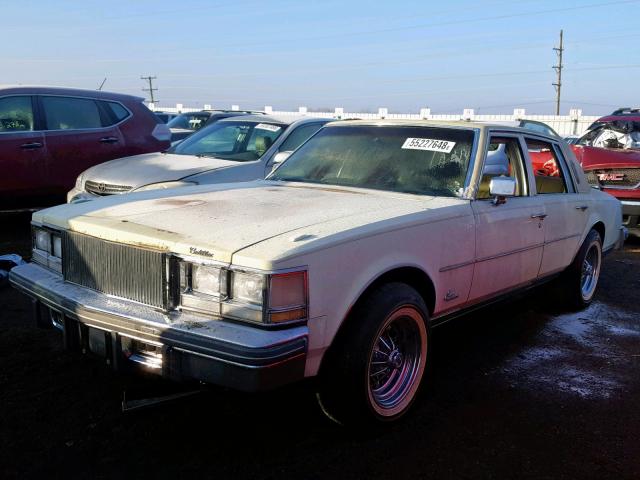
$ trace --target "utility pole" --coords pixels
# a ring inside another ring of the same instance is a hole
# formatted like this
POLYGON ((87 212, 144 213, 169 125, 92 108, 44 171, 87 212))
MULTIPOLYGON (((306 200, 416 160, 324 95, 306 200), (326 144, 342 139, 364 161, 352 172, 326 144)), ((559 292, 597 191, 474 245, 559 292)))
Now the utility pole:
POLYGON ((143 88, 142 91, 149 92, 150 96, 150 103, 151 103, 155 104, 156 102, 154 96, 154 91, 157 91, 158 89, 153 87, 153 83, 152 82, 158 77, 152 76, 141 76, 140 78, 143 80, 147 80, 149 85, 149 89, 143 88))
POLYGON ((556 115, 560 115, 560 106, 561 92, 562 80, 563 58, 563 30, 560 30, 560 39, 559 46, 552 49, 557 53, 558 57, 558 64, 553 66, 557 73, 557 79, 556 83, 551 84, 556 88, 556 115))

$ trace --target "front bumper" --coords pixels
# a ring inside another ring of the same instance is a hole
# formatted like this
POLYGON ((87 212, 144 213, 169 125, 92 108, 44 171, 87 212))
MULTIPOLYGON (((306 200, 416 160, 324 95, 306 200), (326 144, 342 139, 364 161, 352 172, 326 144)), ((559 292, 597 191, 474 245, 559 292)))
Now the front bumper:
POLYGON ((640 233, 640 201, 632 200, 621 200, 622 208, 623 221, 623 225, 635 233, 640 233))
POLYGON ((32 263, 16 267, 10 273, 10 281, 14 287, 55 312, 53 324, 63 330, 65 343, 69 348, 103 354, 116 369, 124 368, 134 362, 174 380, 196 380, 246 391, 266 390, 302 379, 304 375, 308 338, 308 328, 304 326, 278 330, 262 329, 252 326, 178 312, 166 313, 137 303, 111 297, 64 281, 61 276, 38 265, 32 263), (145 351, 131 351, 131 345, 143 345, 145 351), (153 350, 158 354, 150 357, 147 350, 153 350))

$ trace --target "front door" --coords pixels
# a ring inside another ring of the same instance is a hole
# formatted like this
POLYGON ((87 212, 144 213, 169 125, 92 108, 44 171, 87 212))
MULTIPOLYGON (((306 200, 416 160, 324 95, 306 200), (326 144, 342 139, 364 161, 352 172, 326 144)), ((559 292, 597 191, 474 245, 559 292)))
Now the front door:
POLYGON ((479 301, 529 283, 536 280, 541 263, 544 243, 544 219, 546 212, 542 200, 534 195, 530 186, 530 176, 519 139, 517 135, 497 134, 491 136, 485 162, 484 172, 476 200, 472 203, 476 226, 476 259, 469 301, 479 301), (496 206, 490 197, 489 186, 491 179, 497 176, 509 176, 517 180, 516 196, 507 198, 505 203, 496 206))
POLYGON ((46 205, 46 198, 50 192, 47 180, 47 151, 43 133, 37 131, 32 96, 9 96, 0 98, 0 210, 9 210, 17 208, 38 207, 46 205))

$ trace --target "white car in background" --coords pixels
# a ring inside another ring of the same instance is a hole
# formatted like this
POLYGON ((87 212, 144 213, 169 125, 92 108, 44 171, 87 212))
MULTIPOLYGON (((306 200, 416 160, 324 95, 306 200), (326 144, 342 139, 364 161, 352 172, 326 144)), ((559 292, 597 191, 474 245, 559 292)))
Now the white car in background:
POLYGON ((150 191, 55 207, 33 214, 33 263, 15 267, 10 274, 10 283, 49 309, 51 321, 63 331, 66 345, 105 356, 112 366, 139 365, 173 379, 194 379, 248 391, 272 388, 308 377, 318 377, 317 388, 323 409, 343 423, 389 422, 405 414, 415 398, 431 358, 430 328, 503 296, 555 278, 569 307, 579 308, 590 304, 596 291, 604 254, 624 242, 619 200, 590 186, 564 140, 519 128, 465 122, 443 123, 420 121, 344 121, 326 126, 299 148, 265 180, 244 183, 194 186, 168 191, 150 191), (532 168, 532 157, 555 166, 546 170, 532 168))
POLYGON ((67 195, 67 202, 73 203, 91 200, 104 196, 146 190, 172 188, 202 184, 249 181, 264 178, 278 163, 331 120, 318 118, 281 118, 263 115, 243 115, 223 119, 201 129, 167 151, 122 158, 100 164, 88 169, 78 176, 75 186, 67 195))

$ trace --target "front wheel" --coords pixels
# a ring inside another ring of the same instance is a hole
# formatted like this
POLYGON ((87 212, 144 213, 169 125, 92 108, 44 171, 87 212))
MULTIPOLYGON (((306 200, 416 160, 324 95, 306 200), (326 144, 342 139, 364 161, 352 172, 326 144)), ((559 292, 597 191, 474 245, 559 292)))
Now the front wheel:
POLYGON ((321 374, 318 398, 321 406, 330 418, 344 424, 372 424, 393 421, 404 415, 416 398, 427 363, 429 338, 428 331, 428 311, 423 299, 413 288, 401 283, 392 283, 382 286, 369 293, 356 307, 330 350, 321 374))

